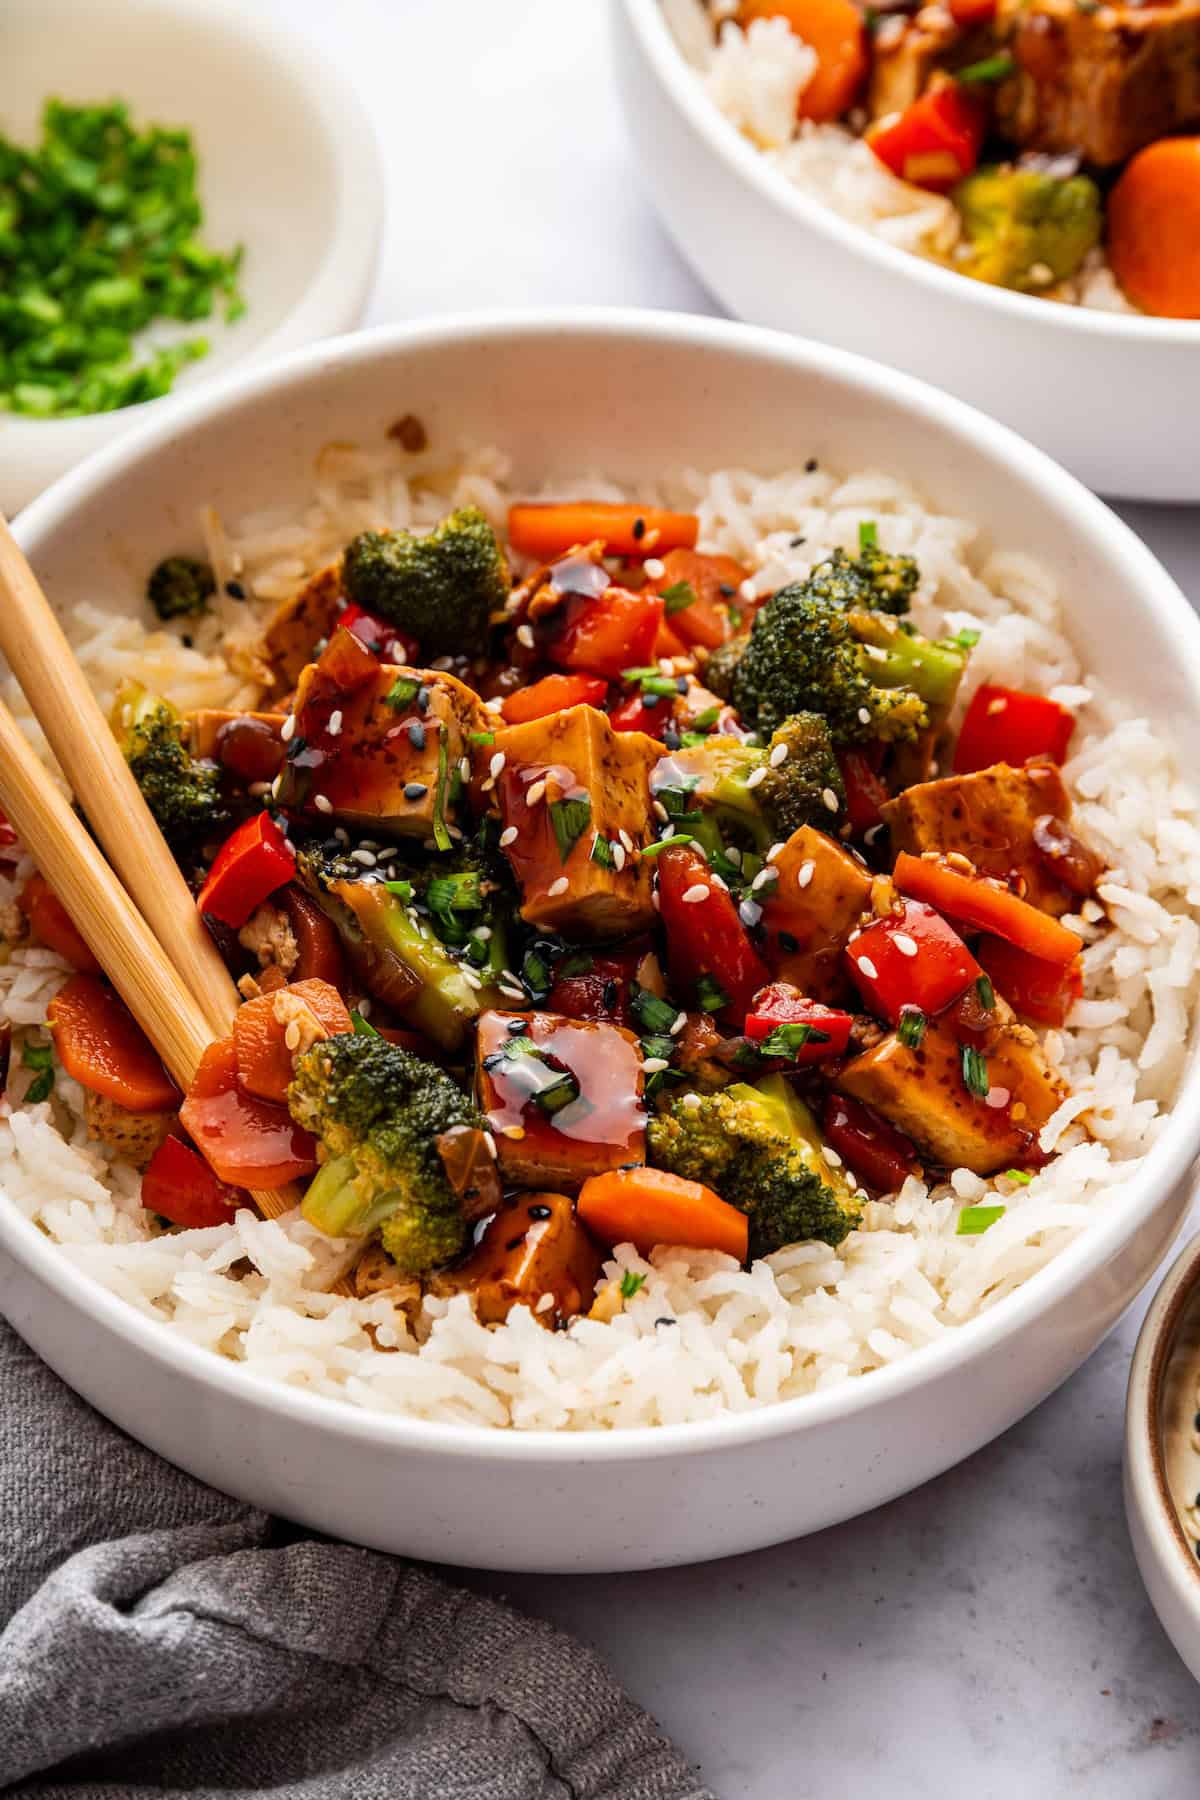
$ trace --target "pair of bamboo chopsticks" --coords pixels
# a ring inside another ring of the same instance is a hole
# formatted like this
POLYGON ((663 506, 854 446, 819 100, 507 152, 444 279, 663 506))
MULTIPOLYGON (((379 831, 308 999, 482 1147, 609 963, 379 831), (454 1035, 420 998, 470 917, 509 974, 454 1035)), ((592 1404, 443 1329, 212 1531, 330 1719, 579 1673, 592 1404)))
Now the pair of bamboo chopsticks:
MULTIPOLYGON (((144 800, 112 732, 30 566, 0 514, 0 648, 39 721, 71 787, 111 861, 106 861, 8 710, 0 701, 0 807, 66 908, 78 930, 182 1090, 189 1086, 205 1047, 228 1033, 239 1002, 235 986, 206 930, 181 873, 144 800)), ((254 1191, 252 1197, 263 1215, 275 1218, 297 1204, 294 1190, 254 1191)))

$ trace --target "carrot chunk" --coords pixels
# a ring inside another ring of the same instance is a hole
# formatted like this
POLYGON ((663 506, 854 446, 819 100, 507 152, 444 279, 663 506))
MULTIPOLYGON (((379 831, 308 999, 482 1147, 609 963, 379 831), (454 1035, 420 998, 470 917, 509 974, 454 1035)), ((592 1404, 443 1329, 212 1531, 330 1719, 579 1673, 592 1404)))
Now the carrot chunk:
MULTIPOLYGON (((296 1003, 311 1013, 323 1037, 348 1033, 354 1028, 351 1017, 338 991, 324 980, 306 979, 258 996, 240 1007, 235 1017, 233 1031, 239 1083, 250 1095, 284 1105, 293 1075, 293 1053, 287 1042, 291 1013, 297 1009, 296 1003)), ((307 1045, 313 1034, 304 1030, 306 1021, 300 1020, 298 1046, 301 1036, 307 1045)))
POLYGON ((629 1241, 644 1255, 659 1243, 722 1251, 745 1263, 748 1252, 748 1218, 703 1184, 651 1166, 605 1172, 584 1182, 577 1201, 578 1217, 601 1242, 613 1245, 629 1241))
POLYGON ((115 992, 96 976, 81 972, 69 979, 48 1004, 48 1022, 59 1063, 82 1086, 133 1112, 174 1111, 182 1098, 143 1031, 115 992))

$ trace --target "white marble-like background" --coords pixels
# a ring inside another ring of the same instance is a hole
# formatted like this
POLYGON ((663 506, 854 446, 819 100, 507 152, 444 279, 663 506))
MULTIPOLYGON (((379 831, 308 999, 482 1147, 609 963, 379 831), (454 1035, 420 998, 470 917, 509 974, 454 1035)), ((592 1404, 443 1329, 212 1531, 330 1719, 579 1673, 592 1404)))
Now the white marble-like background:
MULTIPOLYGON (((1200 1793, 1200 1694, 1156 1622, 1140 1584, 1124 1526, 1120 1487, 1122 1396, 1140 1308, 1068 1385, 1003 1439, 933 1484, 867 1517, 803 1542, 694 1569, 613 1577, 469 1577, 591 1640, 703 1771, 722 1800, 1016 1800, 1195 1800, 1200 1793)), ((387 239, 368 322, 463 308, 546 303, 628 304, 706 312, 719 310, 676 255, 639 188, 610 81, 604 0, 247 0, 327 47, 354 79, 383 146, 390 192, 387 239)), ((1200 516, 1193 511, 1122 509, 1191 594, 1200 596, 1200 516)))

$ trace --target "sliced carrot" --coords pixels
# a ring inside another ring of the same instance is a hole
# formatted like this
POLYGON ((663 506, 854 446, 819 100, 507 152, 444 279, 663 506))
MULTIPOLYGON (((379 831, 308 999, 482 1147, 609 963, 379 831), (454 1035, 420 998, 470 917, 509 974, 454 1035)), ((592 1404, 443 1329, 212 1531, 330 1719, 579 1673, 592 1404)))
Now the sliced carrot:
POLYGON ((695 515, 600 501, 553 504, 518 504, 510 508, 508 519, 508 540, 515 550, 545 563, 595 539, 603 539, 607 555, 635 558, 660 557, 676 547, 694 548, 700 523, 695 515))
POLYGON ((100 974, 100 965, 79 933, 62 903, 42 876, 36 872, 30 876, 17 900, 18 907, 28 920, 30 932, 35 941, 54 951, 79 971, 100 974))
POLYGON ((134 1112, 174 1111, 182 1098, 143 1031, 115 992, 96 976, 81 972, 70 978, 51 1000, 47 1008, 48 1022, 59 1063, 80 1085, 134 1112))
POLYGON ((798 97, 798 116, 820 122, 838 119, 853 102, 869 68, 863 12, 849 0, 742 0, 737 19, 744 28, 758 18, 784 17, 794 33, 813 49, 817 57, 817 69, 798 97))
POLYGON ((1127 297, 1146 312, 1161 317, 1200 318, 1200 136, 1161 138, 1134 155, 1109 195, 1107 210, 1107 250, 1113 273, 1127 297))
POLYGON ((644 1255, 658 1243, 722 1251, 745 1263, 748 1252, 748 1217, 701 1183, 650 1166, 610 1171, 590 1178, 582 1185, 577 1204, 578 1216, 599 1241, 612 1245, 630 1241, 644 1255))
POLYGON ((229 1037, 211 1044, 206 1050, 180 1110, 180 1122, 222 1182, 253 1189, 273 1189, 313 1173, 316 1167, 316 1145, 310 1134, 295 1124, 286 1108, 248 1095, 238 1082, 234 1038, 229 1037))
POLYGON ((893 873, 894 884, 901 893, 926 902, 956 920, 1002 938, 1035 957, 1057 964, 1070 964, 1084 947, 1078 935, 992 878, 962 873, 939 859, 900 852, 893 873))
POLYGON ((506 724, 521 724, 545 717, 579 704, 588 704, 598 708, 603 707, 608 687, 607 678, 582 674, 552 674, 509 694, 503 703, 503 716, 506 724))
MULTIPOLYGON (((655 590, 666 597, 666 615, 663 631, 673 632, 684 649, 697 645, 714 650, 735 634, 744 604, 739 602, 739 589, 747 573, 734 559, 680 548, 663 557, 664 571, 652 584, 655 590)), ((673 649, 662 653, 677 654, 673 649)))
POLYGON ((254 998, 240 1007, 235 1017, 233 1031, 239 1082, 243 1089, 260 1099, 284 1104, 293 1074, 293 1054, 286 1041, 288 1027, 277 1015, 277 1003, 286 995, 304 1003, 314 1016, 326 1036, 336 1036, 353 1030, 352 1018, 337 990, 322 979, 305 979, 254 998))

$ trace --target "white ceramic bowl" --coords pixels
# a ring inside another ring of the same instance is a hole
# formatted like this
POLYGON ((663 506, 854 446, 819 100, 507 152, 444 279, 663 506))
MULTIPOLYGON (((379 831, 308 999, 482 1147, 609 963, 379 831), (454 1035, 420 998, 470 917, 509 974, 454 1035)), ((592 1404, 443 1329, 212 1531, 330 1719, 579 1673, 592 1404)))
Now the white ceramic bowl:
POLYGON ((1144 1319, 1132 1362, 1127 1396, 1124 1475, 1126 1512, 1137 1561, 1156 1613, 1190 1671, 1200 1682, 1200 1545, 1194 1525, 1189 1534, 1180 1510, 1200 1497, 1200 1452, 1196 1448, 1197 1375, 1200 1370, 1200 1238, 1191 1238, 1171 1267, 1144 1319))
POLYGON ((657 0, 611 0, 619 85, 640 170, 673 238, 708 287, 736 317, 801 333, 870 356, 943 387, 1021 432, 1101 493, 1163 501, 1200 500, 1200 409, 1189 402, 1200 376, 1200 322, 1163 320, 1064 306, 975 282, 883 241, 797 190, 718 111, 675 45, 657 0))
POLYGON ((43 101, 52 95, 77 104, 119 97, 129 103, 134 121, 187 126, 198 152, 206 241, 221 249, 244 243, 245 317, 227 328, 218 315, 179 334, 208 336, 210 353, 182 371, 171 396, 111 413, 43 421, 0 412, 0 507, 10 514, 88 454, 145 421, 173 409, 180 397, 239 363, 271 356, 354 326, 362 313, 374 267, 383 207, 380 165, 369 122, 335 68, 231 0, 4 0, 0 22, 0 130, 21 142, 36 141, 43 101))
MULTIPOLYGON (((898 1495, 978 1448, 1052 1390, 1090 1352, 1157 1265, 1183 1216, 1190 1164, 1200 1142, 1200 1075, 1193 1069, 1159 1139, 1122 1203, 1019 1292, 933 1346, 860 1381, 751 1414, 664 1429, 601 1434, 505 1433, 385 1417, 270 1384, 177 1339, 77 1273, 63 1254, 14 1211, 0 1205, 0 1306, 44 1358, 105 1413, 163 1454, 220 1487, 319 1529, 397 1552, 503 1568, 607 1570, 725 1556, 820 1528, 898 1495)), ((850 356, 748 327, 662 314, 570 312, 461 319, 399 327, 315 347, 194 397, 171 418, 95 457, 27 509, 18 531, 52 597, 136 605, 145 568, 189 536, 205 499, 234 514, 309 493, 313 451, 328 439, 374 443, 399 413, 420 415, 435 447, 499 442, 512 452, 519 482, 603 468, 632 483, 680 463, 779 470, 805 459, 904 471, 945 509, 977 519, 990 541, 1021 546, 1055 571, 1091 666, 1177 738, 1186 764, 1200 760, 1200 625, 1161 566, 1107 509, 1036 450, 954 400, 850 356)))

